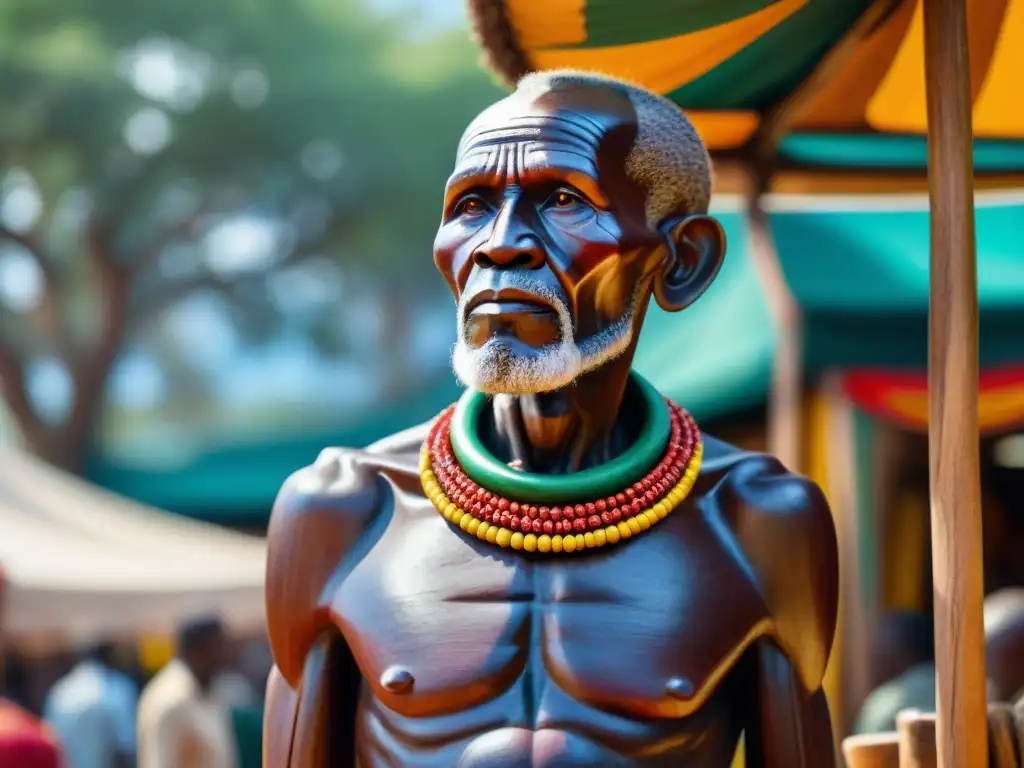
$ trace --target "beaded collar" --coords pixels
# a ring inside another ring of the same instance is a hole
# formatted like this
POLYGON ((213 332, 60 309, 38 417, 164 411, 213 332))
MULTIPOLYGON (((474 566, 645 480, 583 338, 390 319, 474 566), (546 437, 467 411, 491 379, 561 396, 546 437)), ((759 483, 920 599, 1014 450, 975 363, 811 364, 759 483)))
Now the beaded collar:
POLYGON ((423 491, 446 521, 483 541, 502 547, 541 553, 567 553, 614 544, 640 534, 662 520, 687 497, 699 472, 703 448, 699 429, 687 411, 659 394, 649 383, 633 373, 632 380, 643 398, 645 422, 639 436, 623 454, 601 466, 565 475, 543 475, 515 470, 493 456, 479 438, 479 422, 487 397, 471 390, 439 415, 422 449, 420 470, 423 491))

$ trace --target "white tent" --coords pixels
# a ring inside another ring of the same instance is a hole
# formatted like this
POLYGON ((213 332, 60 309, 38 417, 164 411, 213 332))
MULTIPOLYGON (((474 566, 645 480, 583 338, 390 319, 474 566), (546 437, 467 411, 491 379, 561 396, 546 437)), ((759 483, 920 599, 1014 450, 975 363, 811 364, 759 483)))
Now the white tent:
POLYGON ((0 447, 0 564, 7 581, 2 627, 8 641, 36 648, 108 637, 172 631, 181 619, 216 611, 228 625, 240 631, 258 630, 264 626, 263 586, 266 551, 266 541, 144 507, 97 488, 25 454, 0 447))

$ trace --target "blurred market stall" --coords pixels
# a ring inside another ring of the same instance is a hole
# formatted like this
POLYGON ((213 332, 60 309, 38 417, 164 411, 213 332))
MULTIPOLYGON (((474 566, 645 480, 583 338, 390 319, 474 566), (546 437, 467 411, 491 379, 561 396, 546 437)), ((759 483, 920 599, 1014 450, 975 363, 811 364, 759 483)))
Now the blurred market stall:
POLYGON ((25 454, 0 449, 0 559, 8 579, 4 621, 6 641, 37 653, 104 638, 172 632, 183 618, 214 611, 238 632, 261 632, 264 624, 263 591, 265 541, 174 516, 127 501, 56 470, 25 454))

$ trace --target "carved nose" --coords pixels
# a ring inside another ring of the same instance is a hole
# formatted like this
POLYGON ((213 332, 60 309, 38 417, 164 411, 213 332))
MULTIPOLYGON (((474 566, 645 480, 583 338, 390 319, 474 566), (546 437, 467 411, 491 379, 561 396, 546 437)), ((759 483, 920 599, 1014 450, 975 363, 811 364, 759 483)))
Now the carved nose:
POLYGON ((533 237, 522 237, 515 243, 488 244, 478 249, 474 255, 474 263, 483 268, 509 268, 514 267, 532 269, 538 269, 544 262, 544 253, 533 237))
POLYGON ((517 268, 538 269, 544 264, 546 255, 539 239, 527 220, 523 218, 517 200, 510 200, 504 204, 495 219, 488 238, 473 254, 473 260, 476 265, 483 268, 517 268))

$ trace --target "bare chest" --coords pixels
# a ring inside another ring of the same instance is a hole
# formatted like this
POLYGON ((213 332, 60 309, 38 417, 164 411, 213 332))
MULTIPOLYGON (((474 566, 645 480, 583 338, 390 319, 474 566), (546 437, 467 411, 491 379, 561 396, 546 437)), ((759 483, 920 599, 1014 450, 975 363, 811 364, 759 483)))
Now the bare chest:
POLYGON ((392 710, 406 716, 438 716, 494 702, 514 686, 539 690, 549 683, 571 699, 604 711, 644 718, 679 718, 699 708, 766 623, 764 607, 738 559, 730 554, 696 509, 679 509, 676 517, 632 540, 586 554, 533 556, 497 548, 454 529, 422 499, 405 503, 370 550, 331 596, 331 613, 344 634, 371 692, 392 710))

